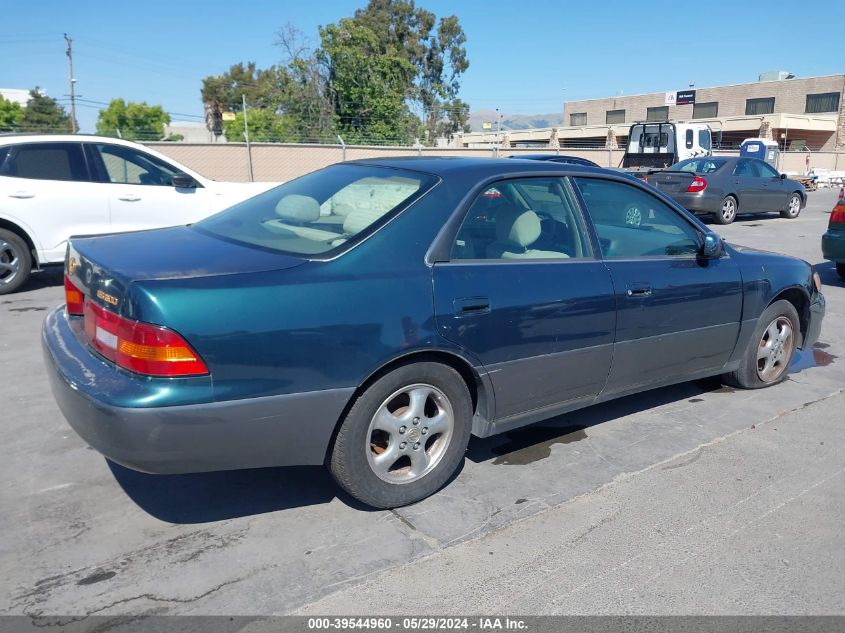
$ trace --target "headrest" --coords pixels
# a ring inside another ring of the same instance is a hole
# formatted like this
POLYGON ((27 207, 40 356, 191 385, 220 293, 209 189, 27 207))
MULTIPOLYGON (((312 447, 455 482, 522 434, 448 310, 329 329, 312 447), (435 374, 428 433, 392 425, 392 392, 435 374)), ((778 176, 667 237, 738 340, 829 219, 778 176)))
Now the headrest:
POLYGON ((524 210, 511 207, 506 210, 498 211, 496 218, 496 225, 497 239, 515 244, 523 248, 528 248, 538 239, 541 233, 541 223, 538 215, 533 210, 524 210))
POLYGON ((344 233, 348 235, 354 235, 359 233, 382 217, 385 213, 384 209, 364 208, 360 207, 351 210, 344 220, 343 227, 344 233))
POLYGON ((281 199, 277 204, 275 208, 276 214, 284 220, 291 220, 297 222, 313 222, 319 219, 320 215, 320 206, 317 200, 308 196, 296 194, 290 194, 281 199))

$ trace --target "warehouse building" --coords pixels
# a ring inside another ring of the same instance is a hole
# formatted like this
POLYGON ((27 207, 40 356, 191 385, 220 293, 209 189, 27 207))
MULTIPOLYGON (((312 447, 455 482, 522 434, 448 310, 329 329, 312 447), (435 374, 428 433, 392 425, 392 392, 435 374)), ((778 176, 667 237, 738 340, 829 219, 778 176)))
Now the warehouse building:
POLYGON ((639 121, 695 121, 710 124, 722 149, 738 148, 743 139, 750 137, 773 138, 786 150, 824 150, 845 149, 845 74, 797 79, 787 72, 761 73, 758 82, 706 88, 689 87, 673 91, 629 96, 619 96, 569 102, 565 104, 563 127, 541 129, 490 131, 463 134, 459 143, 465 147, 477 147, 497 144, 506 147, 624 147, 630 125, 639 121))

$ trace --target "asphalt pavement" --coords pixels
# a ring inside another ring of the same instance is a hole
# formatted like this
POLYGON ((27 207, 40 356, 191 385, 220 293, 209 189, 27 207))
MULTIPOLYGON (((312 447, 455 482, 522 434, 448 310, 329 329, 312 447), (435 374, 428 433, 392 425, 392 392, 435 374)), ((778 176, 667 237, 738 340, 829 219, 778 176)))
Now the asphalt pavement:
POLYGON ((457 613, 841 614, 845 612, 845 506, 843 500, 845 377, 845 285, 821 258, 820 239, 837 192, 816 191, 797 221, 758 215, 715 230, 733 242, 802 257, 817 267, 825 286, 828 310, 819 344, 799 355, 789 380, 773 388, 748 392, 722 387, 717 380, 691 382, 606 403, 498 437, 471 440, 463 468, 450 485, 430 499, 397 511, 370 511, 339 492, 323 468, 283 468, 176 476, 146 476, 107 462, 70 430, 52 399, 41 358, 39 332, 45 312, 62 301, 61 272, 39 273, 22 292, 0 298, 0 407, 4 438, 0 449, 0 614, 89 616, 122 614, 457 613))

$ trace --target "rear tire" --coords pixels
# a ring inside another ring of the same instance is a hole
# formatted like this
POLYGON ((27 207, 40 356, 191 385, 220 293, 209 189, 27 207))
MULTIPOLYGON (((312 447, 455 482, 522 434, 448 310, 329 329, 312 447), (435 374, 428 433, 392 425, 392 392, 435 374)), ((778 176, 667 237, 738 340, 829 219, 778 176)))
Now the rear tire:
POLYGON ((795 219, 800 215, 802 199, 799 193, 796 192, 791 195, 786 209, 780 212, 781 217, 789 219, 795 219))
POLYGON ((332 451, 329 465, 331 473, 340 486, 359 501, 376 508, 395 508, 419 501, 439 490, 453 475, 463 459, 471 433, 472 403, 467 386, 459 373, 450 367, 434 362, 416 362, 401 366, 379 378, 358 397, 339 428, 332 451))
POLYGON ((732 223, 736 217, 738 206, 736 198, 730 195, 724 198, 719 209, 713 216, 716 222, 720 224, 725 225, 732 223))
POLYGON ((26 242, 16 234, 4 229, 0 229, 0 295, 12 293, 19 289, 29 278, 32 266, 32 257, 26 242))
POLYGON ((788 371, 800 333, 800 323, 798 314, 793 304, 785 300, 779 300, 772 304, 763 312, 751 337, 739 368, 733 372, 723 375, 722 379, 725 384, 746 389, 757 389, 777 384, 786 378, 788 371))
POLYGON ((845 279, 845 263, 841 262, 835 264, 836 270, 841 279, 845 279))

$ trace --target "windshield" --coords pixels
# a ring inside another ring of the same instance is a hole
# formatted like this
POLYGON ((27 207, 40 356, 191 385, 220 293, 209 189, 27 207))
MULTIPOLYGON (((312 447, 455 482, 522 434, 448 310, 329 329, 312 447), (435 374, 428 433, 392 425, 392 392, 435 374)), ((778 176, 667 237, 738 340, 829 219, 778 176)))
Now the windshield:
POLYGON ((726 162, 723 160, 708 158, 694 159, 677 163, 668 168, 671 171, 676 171, 691 172, 699 174, 705 174, 714 172, 720 168, 726 162))
POLYGON ((320 255, 361 240, 431 188, 437 181, 436 177, 421 173, 368 165, 336 165, 312 173, 265 192, 195 224, 197 228, 224 238, 297 255, 320 255))

